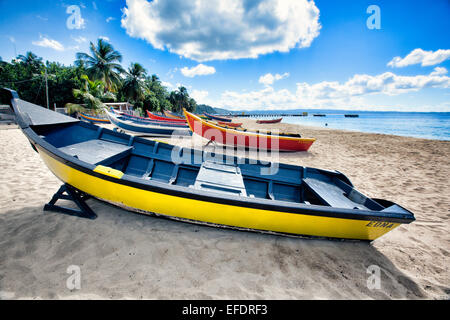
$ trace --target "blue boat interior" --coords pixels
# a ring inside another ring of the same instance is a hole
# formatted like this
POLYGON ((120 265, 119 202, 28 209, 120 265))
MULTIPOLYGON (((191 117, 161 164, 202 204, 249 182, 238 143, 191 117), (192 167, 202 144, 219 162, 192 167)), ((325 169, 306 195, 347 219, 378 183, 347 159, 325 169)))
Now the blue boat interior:
POLYGON ((325 206, 339 208, 381 211, 394 208, 393 204, 386 201, 380 202, 367 197, 356 190, 346 176, 337 172, 280 163, 276 165, 246 158, 227 156, 177 146, 120 133, 84 122, 76 122, 31 126, 34 131, 47 142, 67 154, 92 165, 104 165, 121 171, 126 175, 144 180, 153 180, 173 185, 192 188, 204 191, 249 198, 291 202, 325 206))

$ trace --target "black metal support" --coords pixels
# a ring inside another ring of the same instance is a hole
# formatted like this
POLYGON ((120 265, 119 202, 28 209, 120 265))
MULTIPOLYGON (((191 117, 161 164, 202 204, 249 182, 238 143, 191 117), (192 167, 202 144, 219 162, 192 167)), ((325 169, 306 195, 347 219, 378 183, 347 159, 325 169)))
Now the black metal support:
POLYGON ((44 211, 49 211, 61 213, 89 219, 95 219, 97 216, 92 210, 85 202, 90 196, 82 192, 67 184, 63 184, 60 188, 53 196, 49 203, 44 206, 44 211), (60 206, 54 204, 60 199, 72 201, 78 206, 79 210, 60 206))

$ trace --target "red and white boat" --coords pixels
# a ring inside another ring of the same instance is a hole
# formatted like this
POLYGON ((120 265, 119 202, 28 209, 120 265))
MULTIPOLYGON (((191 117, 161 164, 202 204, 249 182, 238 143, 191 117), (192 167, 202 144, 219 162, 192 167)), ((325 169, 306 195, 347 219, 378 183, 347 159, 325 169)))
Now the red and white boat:
POLYGON ((160 120, 173 122, 177 122, 186 123, 186 120, 184 119, 179 119, 169 118, 157 115, 156 115, 152 113, 147 110, 148 111, 146 111, 149 118, 155 120, 160 120))
POLYGON ((276 118, 278 119, 264 120, 257 120, 256 122, 259 124, 269 124, 278 123, 282 121, 282 118, 276 118))
POLYGON ((188 124, 191 131, 211 141, 232 146, 266 150, 291 151, 307 151, 316 139, 314 138, 303 138, 298 134, 291 134, 264 132, 254 131, 252 132, 245 129, 241 129, 225 128, 211 122, 203 119, 183 109, 188 124))

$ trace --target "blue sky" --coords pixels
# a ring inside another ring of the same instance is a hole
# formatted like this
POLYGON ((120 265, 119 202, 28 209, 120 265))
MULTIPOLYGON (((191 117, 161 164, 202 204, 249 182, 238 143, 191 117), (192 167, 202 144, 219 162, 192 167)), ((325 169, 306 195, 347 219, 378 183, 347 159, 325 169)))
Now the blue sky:
POLYGON ((320 108, 333 109, 419 111, 450 111, 450 81, 447 71, 450 67, 450 3, 446 0, 420 1, 387 1, 275 0, 183 1, 179 0, 149 1, 144 0, 110 1, 1 1, 0 37, 2 41, 0 55, 4 61, 9 61, 16 55, 31 51, 47 60, 73 65, 76 52, 88 52, 89 40, 94 42, 100 37, 107 39, 123 54, 123 66, 128 67, 131 62, 140 62, 151 74, 156 73, 169 89, 183 84, 198 102, 235 110, 320 108), (379 7, 380 29, 369 29, 367 22, 374 12, 366 13, 370 4, 379 7), (74 18, 74 5, 80 14, 74 18))

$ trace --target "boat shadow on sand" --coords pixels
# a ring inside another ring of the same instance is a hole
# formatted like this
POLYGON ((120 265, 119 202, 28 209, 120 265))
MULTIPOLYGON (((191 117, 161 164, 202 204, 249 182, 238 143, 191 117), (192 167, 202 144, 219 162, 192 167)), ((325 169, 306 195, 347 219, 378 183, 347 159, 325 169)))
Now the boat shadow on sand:
POLYGON ((293 238, 275 235, 215 228, 133 213, 91 198, 87 202, 98 215, 96 220, 84 219, 51 212, 43 212, 42 205, 7 211, 0 216, 0 249, 2 256, 0 263, 0 281, 3 292, 13 292, 12 298, 29 297, 54 298, 95 295, 101 298, 197 299, 347 299, 411 299, 427 297, 423 290, 409 277, 400 270, 381 252, 371 244, 364 242, 293 238), (81 290, 70 290, 65 287, 69 275, 67 269, 70 265, 80 266, 82 279, 81 290), (374 265, 380 267, 380 289, 368 289, 368 267, 374 265))

